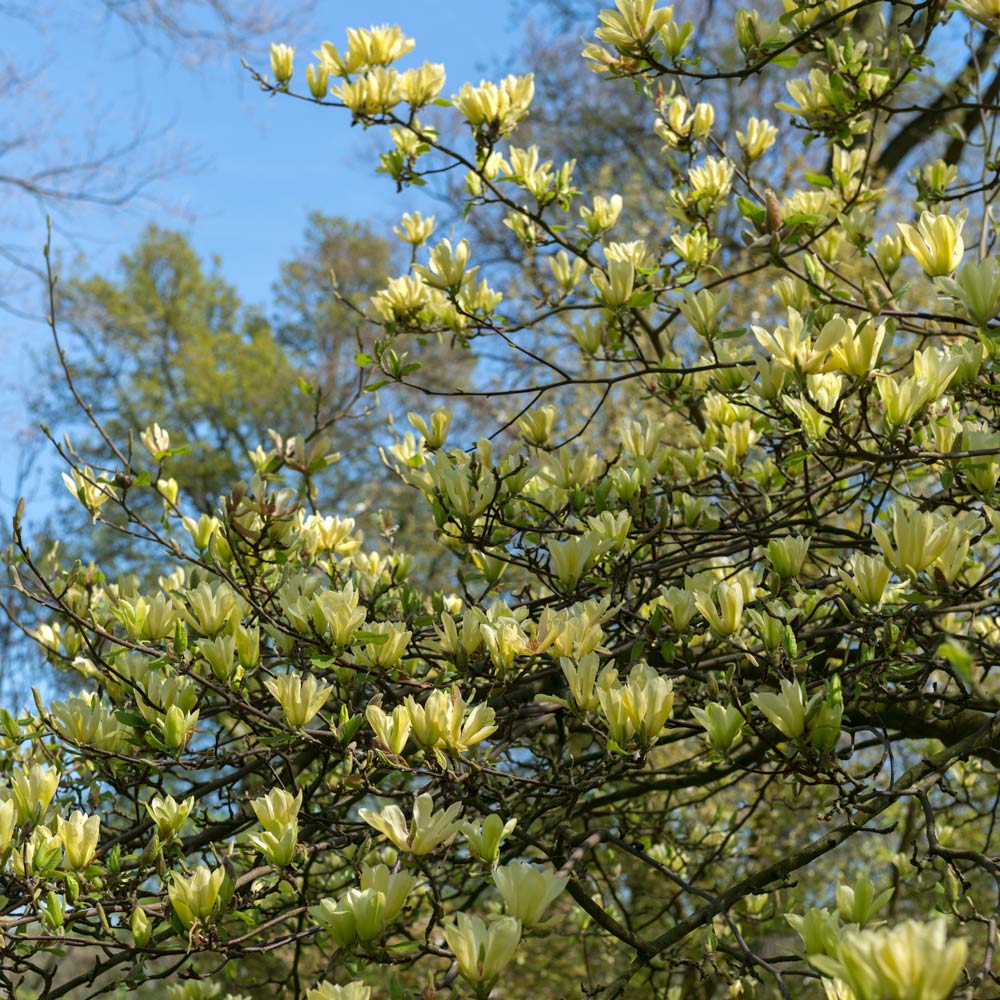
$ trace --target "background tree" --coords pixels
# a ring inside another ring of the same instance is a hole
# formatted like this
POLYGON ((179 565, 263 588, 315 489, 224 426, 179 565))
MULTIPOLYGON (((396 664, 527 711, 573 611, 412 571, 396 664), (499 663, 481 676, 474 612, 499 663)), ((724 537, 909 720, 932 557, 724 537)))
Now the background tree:
MULTIPOLYGON (((39 367, 50 367, 51 377, 30 401, 33 415, 57 441, 68 435, 73 449, 86 456, 100 450, 103 442, 74 398, 81 396, 108 436, 140 449, 139 431, 163 423, 171 442, 157 468, 157 481, 184 482, 184 491, 171 502, 190 515, 213 514, 222 495, 245 474, 249 454, 256 453, 261 466, 311 455, 311 491, 351 513, 369 535, 388 530, 392 538, 417 538, 429 528, 423 505, 382 466, 376 442, 390 418, 405 423, 407 408, 423 405, 423 393, 402 393, 387 401, 367 391, 355 356, 373 349, 377 327, 353 302, 367 303, 404 256, 368 225, 313 213, 304 236, 302 250, 281 266, 270 311, 243 303, 216 260, 207 268, 182 234, 151 226, 133 250, 122 257, 117 275, 76 277, 59 285, 58 308, 64 324, 63 355, 73 382, 67 383, 63 368, 39 357, 39 367)), ((88 535, 91 555, 108 568, 146 572, 148 557, 132 535, 118 535, 98 525, 88 535)), ((434 353, 439 383, 460 386, 470 359, 443 343, 434 353)), ((162 511, 162 497, 140 494, 132 499, 142 517, 156 519, 162 511)), ((69 498, 59 505, 59 519, 87 523, 69 498)))
MULTIPOLYGON (((0 49, 0 100, 5 108, 6 132, 0 139, 5 166, 0 174, 0 187, 5 193, 1 223, 12 228, 23 226, 27 210, 57 213, 59 223, 67 223, 75 206, 90 204, 120 209, 165 175, 181 168, 177 153, 164 154, 162 136, 142 125, 114 141, 90 135, 72 139, 62 132, 58 105, 46 98, 44 66, 26 64, 25 53, 0 49), (27 116, 20 110, 29 105, 48 108, 48 114, 27 116)), ((87 19, 125 25, 138 53, 168 55, 195 64, 224 50, 243 51, 252 43, 305 22, 312 3, 297 4, 294 12, 266 2, 230 3, 220 0, 101 0, 96 4, 5 4, 0 11, 0 37, 14 38, 29 25, 43 40, 52 25, 74 17, 78 26, 87 19)), ((27 253, 9 242, 0 248, 2 259, 37 275, 36 250, 27 253)), ((0 306, 16 308, 9 291, 21 284, 13 274, 4 273, 0 306)))

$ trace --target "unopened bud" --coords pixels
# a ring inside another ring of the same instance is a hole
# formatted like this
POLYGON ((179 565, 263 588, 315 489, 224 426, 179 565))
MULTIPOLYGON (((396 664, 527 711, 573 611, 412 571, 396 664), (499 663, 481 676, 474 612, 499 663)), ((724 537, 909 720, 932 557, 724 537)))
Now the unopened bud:
POLYGON ((151 938, 152 928, 148 918, 142 908, 137 906, 133 912, 130 919, 130 927, 135 943, 139 947, 143 947, 148 944, 151 938))
POLYGON ((278 83, 282 85, 286 85, 293 75, 293 64, 294 48, 285 44, 272 43, 270 49, 272 71, 278 83))

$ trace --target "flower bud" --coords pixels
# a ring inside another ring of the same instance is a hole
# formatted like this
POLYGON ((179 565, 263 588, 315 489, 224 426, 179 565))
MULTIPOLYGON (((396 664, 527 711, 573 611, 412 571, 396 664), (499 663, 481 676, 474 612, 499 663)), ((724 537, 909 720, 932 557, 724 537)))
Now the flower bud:
POLYGON ((293 64, 294 48, 288 45, 279 43, 271 43, 270 54, 272 71, 279 85, 286 85, 293 75, 293 64))
POLYGON ((778 575, 783 579, 789 579, 797 576, 801 570, 809 548, 809 539, 801 536, 788 536, 783 538, 773 538, 769 541, 766 551, 767 558, 778 575))
POLYGON ((696 138, 703 139, 707 137, 715 120, 715 114, 713 106, 711 104, 700 102, 695 107, 692 118, 691 125, 691 132, 696 138))
POLYGON ((725 706, 717 702, 709 702, 704 709, 693 707, 691 710, 693 717, 704 729, 712 747, 722 753, 727 753, 739 736, 745 723, 743 715, 735 705, 725 706))
POLYGON ((133 937, 136 946, 141 948, 146 946, 150 941, 152 934, 152 926, 149 920, 141 906, 136 906, 131 915, 130 920, 130 927, 133 937))
POLYGON ((308 65, 306 71, 307 82, 311 95, 318 100, 322 100, 329 94, 329 84, 330 76, 329 69, 322 63, 316 67, 312 64, 308 65))
POLYGON ((505 822, 498 814, 489 814, 481 824, 470 822, 463 823, 460 828, 468 843, 471 853, 484 864, 495 867, 498 861, 500 845, 505 838, 513 831, 517 824, 516 817, 505 822))
POLYGON ((760 20, 760 12, 750 9, 742 8, 736 11, 735 20, 735 27, 738 44, 745 55, 760 45, 761 40, 759 24, 760 20))

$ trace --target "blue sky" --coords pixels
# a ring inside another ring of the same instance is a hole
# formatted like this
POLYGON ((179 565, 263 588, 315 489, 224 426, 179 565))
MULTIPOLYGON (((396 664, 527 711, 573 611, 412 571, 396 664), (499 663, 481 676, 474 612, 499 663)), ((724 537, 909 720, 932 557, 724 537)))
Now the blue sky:
MULTIPOLYGON (((381 136, 351 127, 347 113, 262 95, 240 64, 240 52, 229 52, 192 70, 177 55, 138 51, 128 32, 87 11, 94 9, 83 0, 66 0, 64 21, 47 22, 44 34, 33 24, 2 19, 7 53, 16 53, 20 72, 30 72, 33 88, 23 99, 5 102, 8 129, 36 130, 38 122, 53 120, 41 152, 60 142, 68 149, 125 141, 139 128, 153 137, 137 162, 167 161, 168 172, 125 209, 87 208, 66 212, 53 208, 54 250, 67 261, 82 250, 95 271, 109 271, 150 220, 183 230, 202 256, 220 255, 223 272, 249 302, 265 302, 280 261, 297 249, 309 211, 389 221, 419 202, 419 192, 397 196, 392 181, 374 173, 381 136)), ((512 0, 472 4, 458 0, 367 0, 363 3, 328 0, 317 4, 312 28, 277 39, 295 45, 297 76, 324 38, 343 46, 347 27, 396 22, 418 42, 412 58, 446 63, 448 75, 445 94, 454 93, 464 80, 524 69, 515 58, 519 31, 512 0)), ((32 382, 36 365, 32 357, 49 337, 43 324, 0 312, 0 358, 6 391, 0 413, 0 501, 8 504, 25 415, 19 403, 19 388, 32 382)), ((29 203, 0 212, 0 244, 39 261, 45 232, 45 208, 29 203)), ((41 295, 38 283, 21 276, 19 294, 6 296, 19 310, 38 315, 41 295)), ((254 65, 269 68, 264 45, 246 56, 254 65)))

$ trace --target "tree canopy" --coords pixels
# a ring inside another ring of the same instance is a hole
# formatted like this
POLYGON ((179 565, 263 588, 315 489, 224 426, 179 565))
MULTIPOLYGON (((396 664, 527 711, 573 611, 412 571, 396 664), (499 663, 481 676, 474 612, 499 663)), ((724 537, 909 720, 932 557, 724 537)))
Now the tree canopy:
MULTIPOLYGON (((458 224, 445 236, 421 213, 404 214, 395 233, 407 251, 396 276, 319 294, 308 257, 285 271, 289 323, 257 327, 177 243, 155 259, 186 262, 176 330, 195 312, 193 345, 229 345, 232 364, 307 365, 335 391, 344 366, 325 367, 337 337, 302 341, 335 308, 375 329, 352 359, 366 391, 422 400, 382 443, 381 460, 428 510, 435 529, 403 544, 391 527, 367 538, 313 473, 328 455, 306 431, 293 448, 241 441, 249 456, 211 512, 191 503, 171 430, 200 439, 205 411, 174 412, 180 398, 213 405, 127 346, 162 315, 129 297, 148 280, 79 285, 120 344, 106 362, 163 408, 162 419, 86 407, 93 433, 87 453, 64 449, 66 487, 92 520, 141 543, 153 570, 145 581, 85 563, 43 564, 14 523, 11 576, 46 619, 31 630, 50 663, 78 678, 79 694, 0 713, 5 753, 0 764, 0 982, 17 1000, 146 995, 378 1000, 385 997, 790 998, 933 1000, 995 997, 1000 627, 1000 411, 997 399, 1000 280, 993 201, 999 187, 991 54, 1000 20, 993 0, 929 4, 789 0, 774 14, 742 8, 711 26, 712 48, 679 8, 619 0, 599 14, 581 54, 608 102, 637 93, 648 126, 641 154, 614 143, 601 170, 600 116, 582 116, 587 169, 577 179, 571 131, 531 129, 536 84, 531 73, 451 86, 398 26, 349 29, 346 43, 323 42, 305 73, 282 42, 256 77, 265 93, 305 100, 386 137, 379 168, 401 187, 452 173, 458 224), (452 560, 447 585, 426 572, 428 552, 452 560), (472 358, 455 385, 444 348, 472 358)), ((230 416, 255 428, 257 401, 244 391, 230 416)), ((160 303, 181 268, 148 271, 160 303)), ((72 289, 53 309, 53 331, 74 314, 72 289)))

